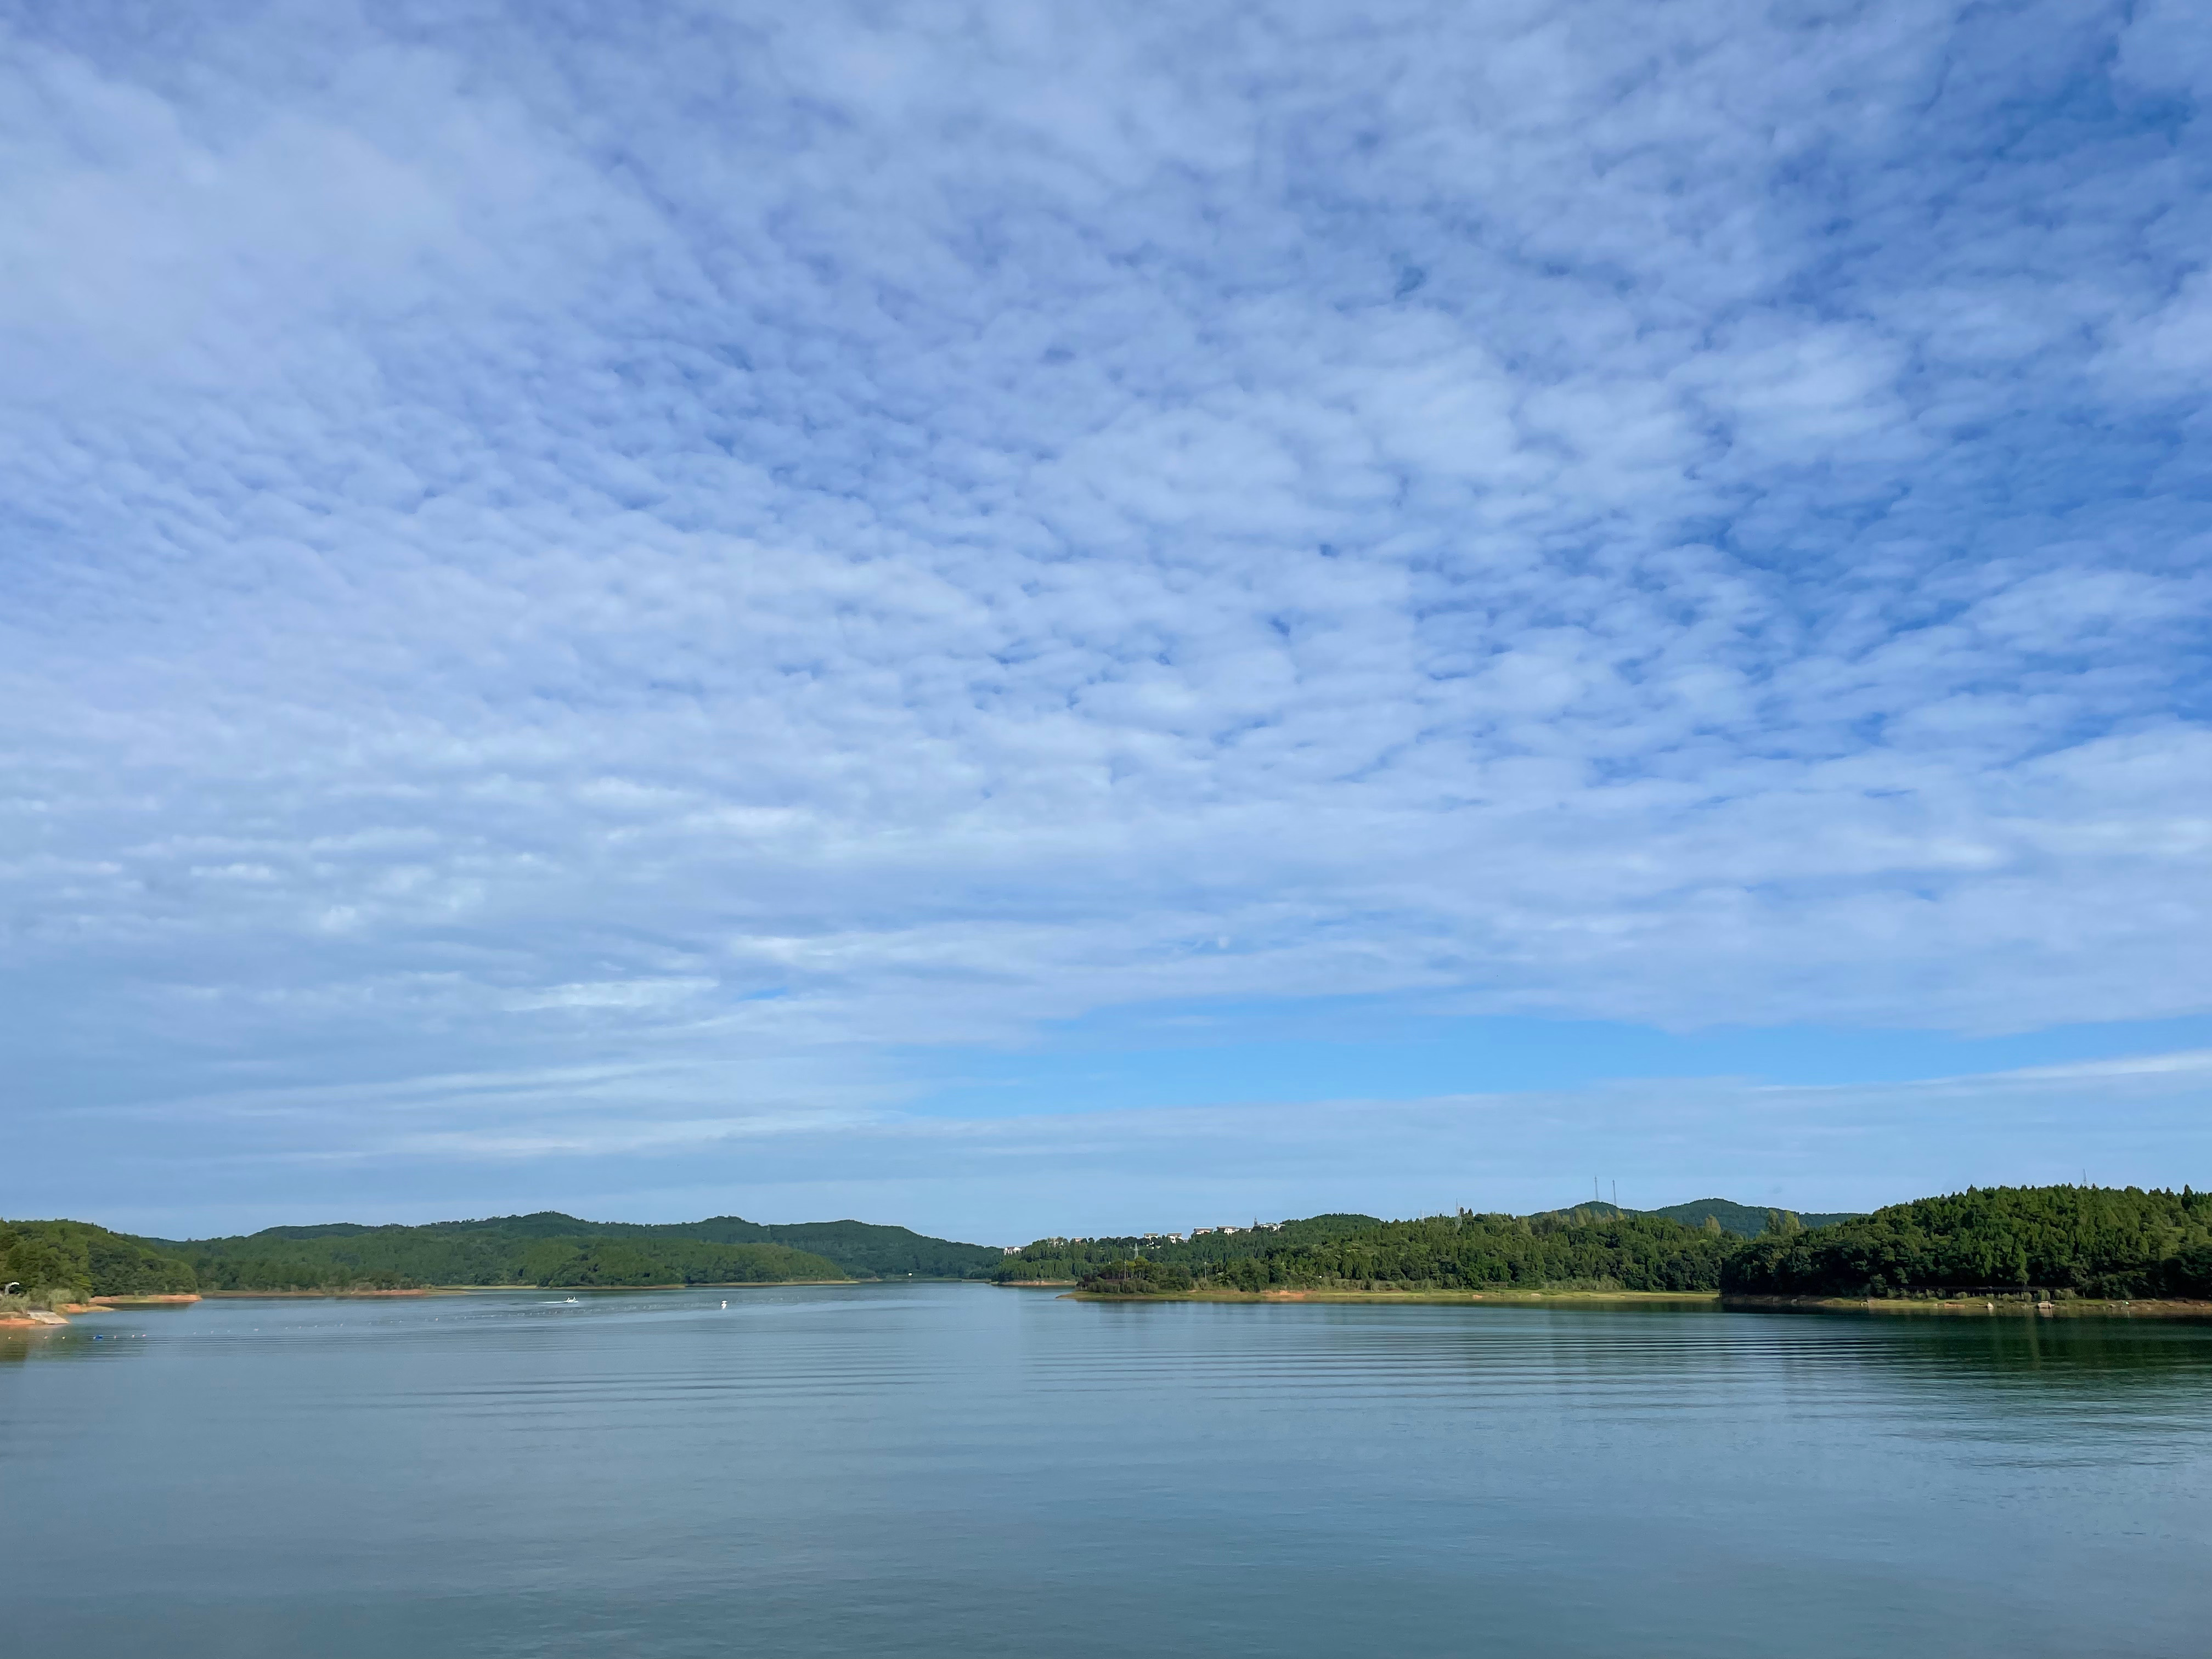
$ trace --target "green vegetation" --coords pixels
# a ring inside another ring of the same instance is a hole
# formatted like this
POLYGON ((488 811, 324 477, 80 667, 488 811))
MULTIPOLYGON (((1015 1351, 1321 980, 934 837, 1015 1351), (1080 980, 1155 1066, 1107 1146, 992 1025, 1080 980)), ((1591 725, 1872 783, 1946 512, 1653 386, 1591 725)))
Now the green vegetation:
POLYGON ((0 1222, 0 1291, 13 1282, 21 1288, 9 1301, 27 1307, 55 1307, 98 1296, 132 1296, 191 1293, 198 1288, 195 1273, 187 1262, 155 1250, 143 1243, 87 1223, 61 1220, 0 1222))
POLYGON ((1127 1262, 1137 1260, 1189 1273, 1201 1286, 1247 1291, 1279 1287, 1371 1287, 1449 1289, 1500 1286, 1679 1291, 1717 1289, 1720 1261, 1734 1242, 1718 1230, 1690 1229, 1674 1221, 1631 1214, 1605 1206, 1519 1218, 1469 1212, 1395 1223, 1357 1214, 1332 1214, 1231 1233, 1210 1232, 1182 1241, 1136 1238, 1041 1240, 1004 1261, 994 1278, 1002 1284, 1074 1279, 1087 1290, 1100 1274, 1127 1276, 1127 1262))
POLYGON ((1461 1212, 1454 1215, 1383 1224, 1358 1234, 1226 1262, 1212 1277, 1223 1286, 1255 1291, 1274 1286, 1381 1286, 1437 1289, 1501 1287, 1697 1291, 1717 1288, 1720 1265, 1731 1246, 1726 1236, 1655 1218, 1565 1212, 1522 1218, 1461 1212))
POLYGON ((274 1228, 241 1237, 145 1243, 188 1262, 205 1288, 214 1291, 367 1291, 462 1285, 532 1285, 550 1287, 755 1283, 848 1278, 971 1276, 1002 1260, 997 1249, 926 1237, 903 1228, 845 1221, 772 1226, 732 1217, 668 1224, 598 1223, 550 1212, 405 1227, 343 1224, 274 1228))
MULTIPOLYGON (((1705 1199, 1637 1213, 1668 1218, 1692 1227, 1698 1227, 1710 1217, 1722 1231, 1746 1238, 1754 1237, 1769 1230, 1771 1219, 1778 1212, 1741 1205, 1721 1199, 1705 1199)), ((1860 1218, 1858 1212, 1796 1213, 1796 1221, 1806 1230, 1816 1230, 1860 1218)), ((1778 1212, 1786 1216, 1795 1213, 1785 1211, 1778 1212)))
POLYGON ((1719 1262, 1737 1242, 1716 1225, 1693 1228, 1604 1205, 1523 1217, 1460 1212, 1454 1215, 1389 1223, 1366 1215, 1337 1213, 1177 1241, 1159 1237, 1042 1240, 1005 1259, 992 1277, 1001 1284, 1074 1281, 1087 1292, 1143 1294, 1146 1274, 1187 1274, 1199 1288, 1250 1291, 1274 1288, 1463 1289, 1486 1287, 1707 1291, 1717 1288, 1719 1262))
POLYGON ((1194 1287, 1194 1279, 1188 1267, 1141 1258, 1103 1264, 1082 1276, 1079 1287, 1088 1293, 1104 1295, 1149 1295, 1188 1292, 1194 1287))
POLYGON ((1751 1206, 1713 1197, 1647 1211, 1636 1211, 1595 1200, 1568 1209, 1543 1212, 1556 1216, 1579 1215, 1589 1220, 1603 1216, 1663 1218, 1695 1228, 1711 1222, 1713 1229, 1745 1238, 1754 1237, 1769 1230, 1775 1216, 1789 1217, 1790 1224, 1814 1230, 1857 1218, 1861 1212, 1802 1213, 1751 1206))
POLYGON ((134 1238, 76 1221, 0 1223, 0 1285, 18 1280, 27 1300, 48 1306, 89 1297, 211 1291, 346 1291, 465 1285, 562 1287, 765 1283, 845 1278, 991 1278, 1002 1284, 1073 1282, 1090 1293, 1129 1296, 1297 1289, 1444 1291, 1516 1289, 1897 1297, 1954 1292, 2212 1299, 2212 1194, 2055 1187, 1976 1189, 1856 1215, 1799 1215, 1709 1199, 1639 1213, 1599 1203, 1524 1217, 1466 1212, 1401 1221, 1341 1212, 1194 1236, 1042 1239, 1012 1254, 851 1221, 769 1226, 732 1217, 665 1225, 592 1223, 555 1212, 409 1227, 346 1224, 273 1228, 248 1237, 179 1242, 134 1238))
POLYGON ((1732 1252, 1723 1269, 1722 1287, 1737 1293, 1887 1297, 1953 1291, 2052 1292, 2102 1297, 2212 1297, 2212 1194, 2063 1186, 2036 1188, 1986 1188, 1891 1206, 1816 1232, 1772 1232, 1732 1252))
POLYGON ((1709 1200, 1638 1213, 1601 1203, 1522 1218, 1468 1212, 1395 1222, 1342 1215, 1188 1239, 1045 1239, 1006 1259, 994 1276, 1001 1283, 1074 1279, 1085 1291, 1123 1295, 1170 1293, 1169 1279, 1187 1272, 1199 1291, 1294 1289, 1403 1291, 1572 1290, 1894 1297, 1966 1291, 2096 1297, 2212 1297, 2212 1194, 2063 1187, 1984 1189, 1857 1214, 1802 1216, 1709 1200))
POLYGON ((526 1254, 523 1271, 532 1283, 549 1287, 605 1287, 702 1284, 726 1285, 841 1279, 849 1276, 828 1259, 776 1244, 725 1244, 681 1239, 635 1242, 606 1238, 579 1240, 553 1238, 540 1241, 526 1254))
POLYGON ((1107 1265, 1138 1257, 1181 1265, 1205 1277, 1229 1261, 1261 1256, 1288 1247, 1322 1243, 1334 1238, 1362 1233, 1385 1225, 1378 1218, 1358 1214, 1334 1213, 1229 1233, 1212 1231, 1182 1243, 1138 1236, 1085 1239, 1052 1237, 1040 1240, 997 1261, 988 1276, 1001 1284, 1076 1281, 1107 1265))

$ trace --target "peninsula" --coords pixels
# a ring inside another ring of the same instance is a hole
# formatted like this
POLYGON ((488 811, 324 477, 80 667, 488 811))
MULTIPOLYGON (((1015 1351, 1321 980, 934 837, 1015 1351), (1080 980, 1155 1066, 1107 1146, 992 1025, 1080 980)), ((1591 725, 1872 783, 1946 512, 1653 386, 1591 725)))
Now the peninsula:
POLYGON ((1894 1303, 2136 1301, 2212 1301, 2212 1193, 2057 1186, 1978 1188, 1857 1214, 1807 1218, 1771 1210, 1756 1235, 1746 1237, 1743 1207, 1711 1200, 1639 1214, 1602 1204, 1524 1217, 1468 1212, 1395 1222, 1346 1214, 1177 1237, 1043 1240, 1010 1257, 994 1276, 1000 1284, 1073 1283, 1084 1296, 1213 1297, 1377 1295, 1449 1298, 1537 1291, 1894 1303))

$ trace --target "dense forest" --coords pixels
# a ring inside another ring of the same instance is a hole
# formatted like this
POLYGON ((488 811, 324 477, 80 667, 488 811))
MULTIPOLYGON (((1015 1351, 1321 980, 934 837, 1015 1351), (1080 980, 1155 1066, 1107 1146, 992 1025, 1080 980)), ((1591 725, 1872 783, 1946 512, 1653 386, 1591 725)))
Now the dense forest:
POLYGON ((726 1244, 687 1238, 641 1241, 601 1237, 580 1239, 550 1238, 539 1241, 525 1252, 520 1271, 528 1282, 550 1287, 605 1287, 684 1285, 722 1285, 841 1279, 850 1276, 827 1258, 773 1243, 726 1244))
POLYGON ((1190 1270, 1180 1265, 1139 1258, 1127 1260, 1100 1264, 1084 1273, 1079 1284, 1085 1292, 1103 1295, 1155 1295, 1188 1292, 1195 1284, 1190 1270))
POLYGON ((1275 1242, 1207 1255, 1210 1237, 1133 1257, 1085 1264, 1078 1282, 1085 1292, 1117 1295, 1158 1294, 1195 1288, 1249 1291, 1294 1288, 1434 1290, 1522 1288, 1699 1291, 1717 1289, 1722 1261, 1741 1243, 1714 1223, 1692 1229, 1670 1220, 1607 1212, 1549 1212, 1525 1218, 1467 1212, 1275 1242))
POLYGON ((1225 1261, 1209 1275, 1219 1285, 1249 1291, 1277 1286, 1380 1285, 1443 1289, 1542 1286, 1644 1291, 1692 1291, 1717 1288, 1721 1261, 1736 1242, 1717 1226, 1691 1228, 1665 1218, 1571 1212, 1522 1218, 1461 1212, 1453 1215, 1388 1223, 1355 1233, 1225 1261))
POLYGON ((1000 1283, 1073 1277, 1085 1291, 1119 1295, 1164 1293, 1182 1273, 1200 1290, 1573 1288, 1856 1297, 1922 1297, 1945 1291, 2060 1296, 2212 1297, 2212 1194, 2059 1187, 1978 1189, 1856 1215, 1807 1217, 1767 1210, 1753 1237, 1745 1206, 1704 1200, 1662 1212, 1628 1212, 1602 1203, 1522 1218, 1466 1212, 1393 1223, 1345 1215, 1180 1242, 1130 1239, 1041 1241, 1000 1266, 1000 1283))
POLYGON ((0 1222, 0 1295, 17 1286, 10 1300, 46 1308, 83 1300, 88 1297, 192 1293, 198 1287, 196 1273, 187 1262, 161 1252, 141 1242, 89 1224, 70 1221, 0 1222))
POLYGON ((998 1249, 927 1237, 905 1229, 849 1221, 769 1225, 732 1217, 667 1224, 599 1223, 550 1212, 411 1226, 341 1224, 274 1228, 241 1237, 147 1243, 189 1263, 209 1290, 394 1289, 425 1285, 532 1285, 552 1287, 745 1283, 856 1278, 973 1276, 1003 1260, 998 1249))
MULTIPOLYGON (((1218 1230, 1177 1241, 1159 1235, 1038 1240, 1000 1261, 989 1276, 1000 1284, 1075 1282, 1109 1264, 1136 1258, 1180 1264, 1202 1278, 1235 1284, 1257 1272, 1233 1267, 1242 1261, 1275 1264, 1269 1271, 1298 1273, 1321 1273, 1330 1246, 1339 1241, 1357 1241, 1382 1263, 1400 1263, 1412 1229, 1433 1237, 1435 1220, 1391 1223, 1358 1213, 1333 1213, 1224 1232, 1218 1230)), ((1467 1259, 1494 1264, 1562 1261, 1570 1246, 1554 1243, 1533 1255, 1513 1238, 1537 1234, 1555 1239, 1559 1228, 1658 1219, 1747 1239, 1764 1232, 1776 1213, 1716 1198, 1638 1212, 1601 1201, 1522 1218, 1462 1212, 1443 1219, 1454 1228, 1454 1259, 1476 1244, 1469 1228, 1498 1232, 1498 1250, 1467 1259)), ((1812 1229, 1855 1218, 1851 1212, 1796 1216, 1789 1224, 1812 1229)), ((1436 1282, 1464 1283, 1464 1275, 1424 1257, 1436 1282)), ((1623 1233, 1624 1238, 1674 1237, 1668 1228, 1623 1233)), ((1597 1261, 1586 1254, 1566 1278, 1607 1277, 1580 1271, 1597 1261)), ((1607 1247, 1644 1261, 1642 1245, 1607 1247)), ((1343 1275, 1364 1279, 1401 1276, 1384 1271, 1343 1275)), ((1710 1244, 1698 1246, 1699 1260, 1712 1253, 1710 1244)), ((1628 1256, 1620 1256, 1613 1265, 1629 1267, 1628 1256)), ((1525 1276, 1499 1282, 1531 1283, 1525 1276)))
MULTIPOLYGON (((1766 1231, 1773 1212, 1721 1199, 1703 1199, 1637 1213, 1671 1219, 1692 1227, 1701 1226, 1707 1218, 1715 1220, 1723 1231, 1748 1239, 1766 1231)), ((1798 1223, 1806 1229, 1820 1229, 1858 1218, 1858 1212, 1797 1213, 1798 1223)))
POLYGON ((1722 1268, 1721 1286, 1737 1293, 1893 1297, 1952 1291, 2039 1291, 2101 1297, 2212 1297, 2212 1194, 2064 1186, 2037 1188, 1985 1188, 1893 1206, 1814 1233, 1771 1232, 1732 1252, 1722 1268))
POLYGON ((1158 1236, 1128 1236, 1083 1239, 1053 1237, 1039 1240, 995 1261, 989 1276, 1000 1284, 1072 1282, 1110 1264, 1136 1258, 1177 1264, 1207 1277, 1228 1261, 1266 1255, 1272 1251, 1363 1233, 1386 1225, 1377 1218, 1361 1214, 1334 1213, 1225 1233, 1215 1231, 1177 1243, 1158 1236))
POLYGON ((1358 1214, 1334 1214, 1177 1241, 1133 1237, 1041 1240, 1005 1260, 993 1277, 1003 1284, 1090 1279, 1104 1269, 1135 1258, 1175 1266, 1220 1289, 1382 1283, 1444 1288, 1492 1285, 1611 1287, 1645 1290, 1708 1290, 1718 1287, 1718 1261, 1735 1241, 1718 1220, 1693 1229, 1668 1219, 1595 1205, 1522 1218, 1462 1211, 1454 1215, 1393 1223, 1358 1214))
POLYGON ((1709 1199, 1642 1213, 1599 1203, 1523 1217, 1465 1212, 1398 1222, 1346 1212, 1197 1235, 1043 1239, 1011 1253, 852 1221, 769 1226, 732 1217, 667 1225, 592 1223, 555 1212, 410 1227, 344 1224, 276 1228, 242 1237, 183 1241, 136 1238, 75 1221, 0 1223, 0 1282, 50 1304, 87 1297, 210 1291, 368 1290, 438 1285, 629 1286, 882 1278, 989 1278, 1005 1285, 1078 1282, 1087 1291, 1122 1296, 1281 1287, 1444 1289, 1559 1288, 1860 1297, 1917 1297, 1948 1291, 2119 1297, 2212 1298, 2212 1194, 2054 1186, 1973 1189, 1856 1215, 1801 1216, 1709 1199))
MULTIPOLYGON (((1587 1220, 1606 1216, 1662 1218, 1697 1228, 1711 1218, 1723 1231, 1747 1239, 1765 1233, 1775 1211, 1711 1197, 1647 1211, 1638 1211, 1594 1200, 1574 1206, 1540 1213, 1559 1216, 1577 1215, 1587 1220)), ((1860 1212, 1791 1213, 1799 1225, 1810 1230, 1858 1218, 1860 1212)))

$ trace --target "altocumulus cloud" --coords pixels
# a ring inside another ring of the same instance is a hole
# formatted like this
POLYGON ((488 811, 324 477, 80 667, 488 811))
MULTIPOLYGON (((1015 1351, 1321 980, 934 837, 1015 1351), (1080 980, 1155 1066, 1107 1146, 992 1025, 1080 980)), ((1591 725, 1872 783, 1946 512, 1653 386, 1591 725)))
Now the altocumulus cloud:
POLYGON ((313 1169, 385 1159, 434 1211, 455 1167, 652 1154, 724 1176, 832 1195, 831 1145, 859 1181, 1015 1167, 1021 1132, 901 1115, 915 1045, 1018 1045, 1045 1023, 1123 1005, 1383 995, 1466 1013, 1995 1030, 2199 1012, 2204 981, 2207 273, 2203 13, 2179 3, 1758 5, 1686 5, 514 7, 9 8, 0 65, 5 607, 0 627, 9 1134, 40 1158, 127 1140, 256 1205, 313 1169))

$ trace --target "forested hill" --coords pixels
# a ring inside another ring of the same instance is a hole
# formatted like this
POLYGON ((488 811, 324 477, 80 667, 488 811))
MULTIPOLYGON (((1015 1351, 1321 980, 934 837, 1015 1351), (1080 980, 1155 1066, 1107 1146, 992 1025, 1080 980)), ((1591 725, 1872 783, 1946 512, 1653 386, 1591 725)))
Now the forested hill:
POLYGON ((1461 1212, 1389 1223, 1363 1217, 1327 1217, 1229 1235, 1209 1234, 1180 1242, 1082 1241, 1042 1241, 1022 1255, 1058 1249, 1030 1259, 1010 1258, 998 1276, 1006 1284, 1045 1275, 1029 1269, 1068 1261, 1084 1288, 1126 1294, 1135 1282, 1157 1289, 1188 1273, 1197 1286, 1251 1291, 1279 1287, 1452 1289, 1500 1286, 1708 1291, 1717 1287, 1721 1261, 1739 1242, 1717 1227, 1692 1229, 1661 1218, 1576 1212, 1523 1217, 1461 1212))
MULTIPOLYGON (((1704 1199, 1636 1213, 1663 1218, 1692 1227, 1700 1226, 1708 1217, 1717 1220, 1722 1230, 1741 1237, 1754 1237, 1767 1231, 1775 1211, 1738 1204, 1723 1199, 1704 1199)), ((1806 1229, 1815 1230, 1858 1218, 1860 1212, 1795 1212, 1784 1211, 1778 1213, 1793 1216, 1806 1229)))
POLYGON ((1802 1228, 1816 1229, 1856 1218, 1863 1212, 1798 1212, 1751 1206, 1723 1199, 1708 1198, 1642 1212, 1592 1200, 1571 1208, 1543 1212, 1555 1216, 1578 1215, 1589 1220, 1601 1216, 1650 1216, 1672 1220, 1693 1228, 1701 1226, 1710 1218, 1722 1231, 1747 1239, 1767 1231, 1773 1216, 1791 1217, 1802 1228))
POLYGON ((0 1295, 14 1284, 22 1302, 45 1306, 82 1300, 88 1296, 135 1296, 191 1293, 198 1289, 197 1275, 187 1262, 134 1239, 87 1223, 61 1220, 0 1222, 0 1295))
POLYGON ((147 1240, 147 1245, 188 1262, 207 1289, 270 1290, 524 1284, 564 1286, 768 1282, 794 1279, 970 1277, 996 1266, 1003 1254, 995 1249, 931 1238, 902 1228, 848 1221, 768 1225, 731 1216, 681 1224, 599 1223, 550 1212, 411 1226, 338 1224, 271 1228, 249 1236, 187 1241, 147 1240))
MULTIPOLYGON (((1678 1230, 1715 1231, 1738 1239, 1753 1237, 1771 1226, 1814 1228, 1850 1218, 1848 1214, 1797 1215, 1711 1199, 1644 1212, 1599 1202, 1520 1218, 1460 1212, 1453 1224, 1458 1244, 1468 1243, 1471 1228, 1497 1243, 1497 1250, 1475 1259, 1498 1266, 1510 1257, 1520 1267, 1500 1282, 1609 1278, 1649 1288, 1678 1288, 1683 1273, 1692 1273, 1705 1289, 1717 1285, 1717 1248, 1700 1243, 1692 1253, 1703 1265, 1692 1270, 1674 1263, 1662 1267, 1620 1254, 1626 1240, 1671 1241, 1678 1230), (1553 1244, 1533 1254, 1510 1242, 1524 1237, 1555 1239, 1560 1229, 1650 1220, 1655 1227, 1615 1229, 1605 1259, 1553 1244)), ((1226 1231, 1215 1230, 1179 1240, 1161 1235, 1041 1239, 1006 1257, 991 1276, 1001 1284, 1075 1280, 1105 1266, 1137 1259, 1182 1267, 1227 1283, 1236 1277, 1224 1264, 1245 1261, 1273 1261, 1277 1273, 1321 1273, 1328 1247, 1353 1240, 1396 1267, 1381 1277, 1420 1276, 1401 1251, 1409 1237, 1433 1236, 1432 1220, 1390 1222, 1358 1213, 1333 1213, 1226 1231)), ((1457 1274, 1460 1270, 1431 1263, 1437 1273, 1457 1274)))
POLYGON ((1984 1188, 1899 1205, 1814 1232, 1781 1232, 1754 1239, 1730 1255, 1721 1273, 1723 1289, 1747 1294, 1895 1297, 1950 1291, 2036 1291, 2108 1297, 2212 1297, 2212 1194, 2063 1186, 2038 1188, 1984 1188))
POLYGON ((1693 1291, 1847 1297, 1917 1296, 1958 1289, 2025 1296, 2212 1298, 2212 1196, 2197 1193, 2058 1187, 1981 1189, 1838 1219, 1765 1211, 1755 1238, 1730 1231, 1717 1200, 1674 1206, 1676 1213, 1628 1212, 1601 1204, 1524 1217, 1466 1212, 1398 1222, 1340 1215, 1191 1238, 1046 1239, 1006 1259, 994 1276, 1004 1284, 1070 1277, 1103 1294, 1155 1294, 1183 1288, 1255 1291, 1273 1287, 1457 1289, 1498 1287, 1693 1291))
POLYGON ((1045 1238, 1012 1254, 853 1221, 769 1225, 727 1216, 690 1224, 599 1224, 554 1212, 408 1227, 343 1224, 274 1228, 248 1237, 187 1241, 135 1238, 77 1221, 0 1223, 0 1279, 49 1299, 194 1290, 341 1290, 458 1285, 617 1285, 780 1282, 825 1279, 992 1278, 1006 1284, 1067 1279, 1139 1295, 1190 1285, 1250 1291, 1274 1286, 1564 1287, 1855 1297, 1924 1296, 1946 1291, 2212 1299, 2212 1194, 2132 1188, 1976 1188, 1851 1217, 1802 1216, 1706 1200, 1638 1214, 1601 1204, 1525 1217, 1467 1212, 1395 1222, 1350 1212, 1176 1237, 1045 1238))
POLYGON ((1179 1242, 1158 1235, 1087 1238, 1048 1237, 1038 1240, 997 1262, 991 1276, 1001 1284, 1071 1281, 1106 1265, 1141 1255, 1146 1259, 1177 1264, 1203 1272, 1223 1261, 1267 1255, 1294 1248, 1368 1232, 1388 1224, 1375 1217, 1353 1213, 1334 1213, 1224 1232, 1217 1230, 1179 1242))

